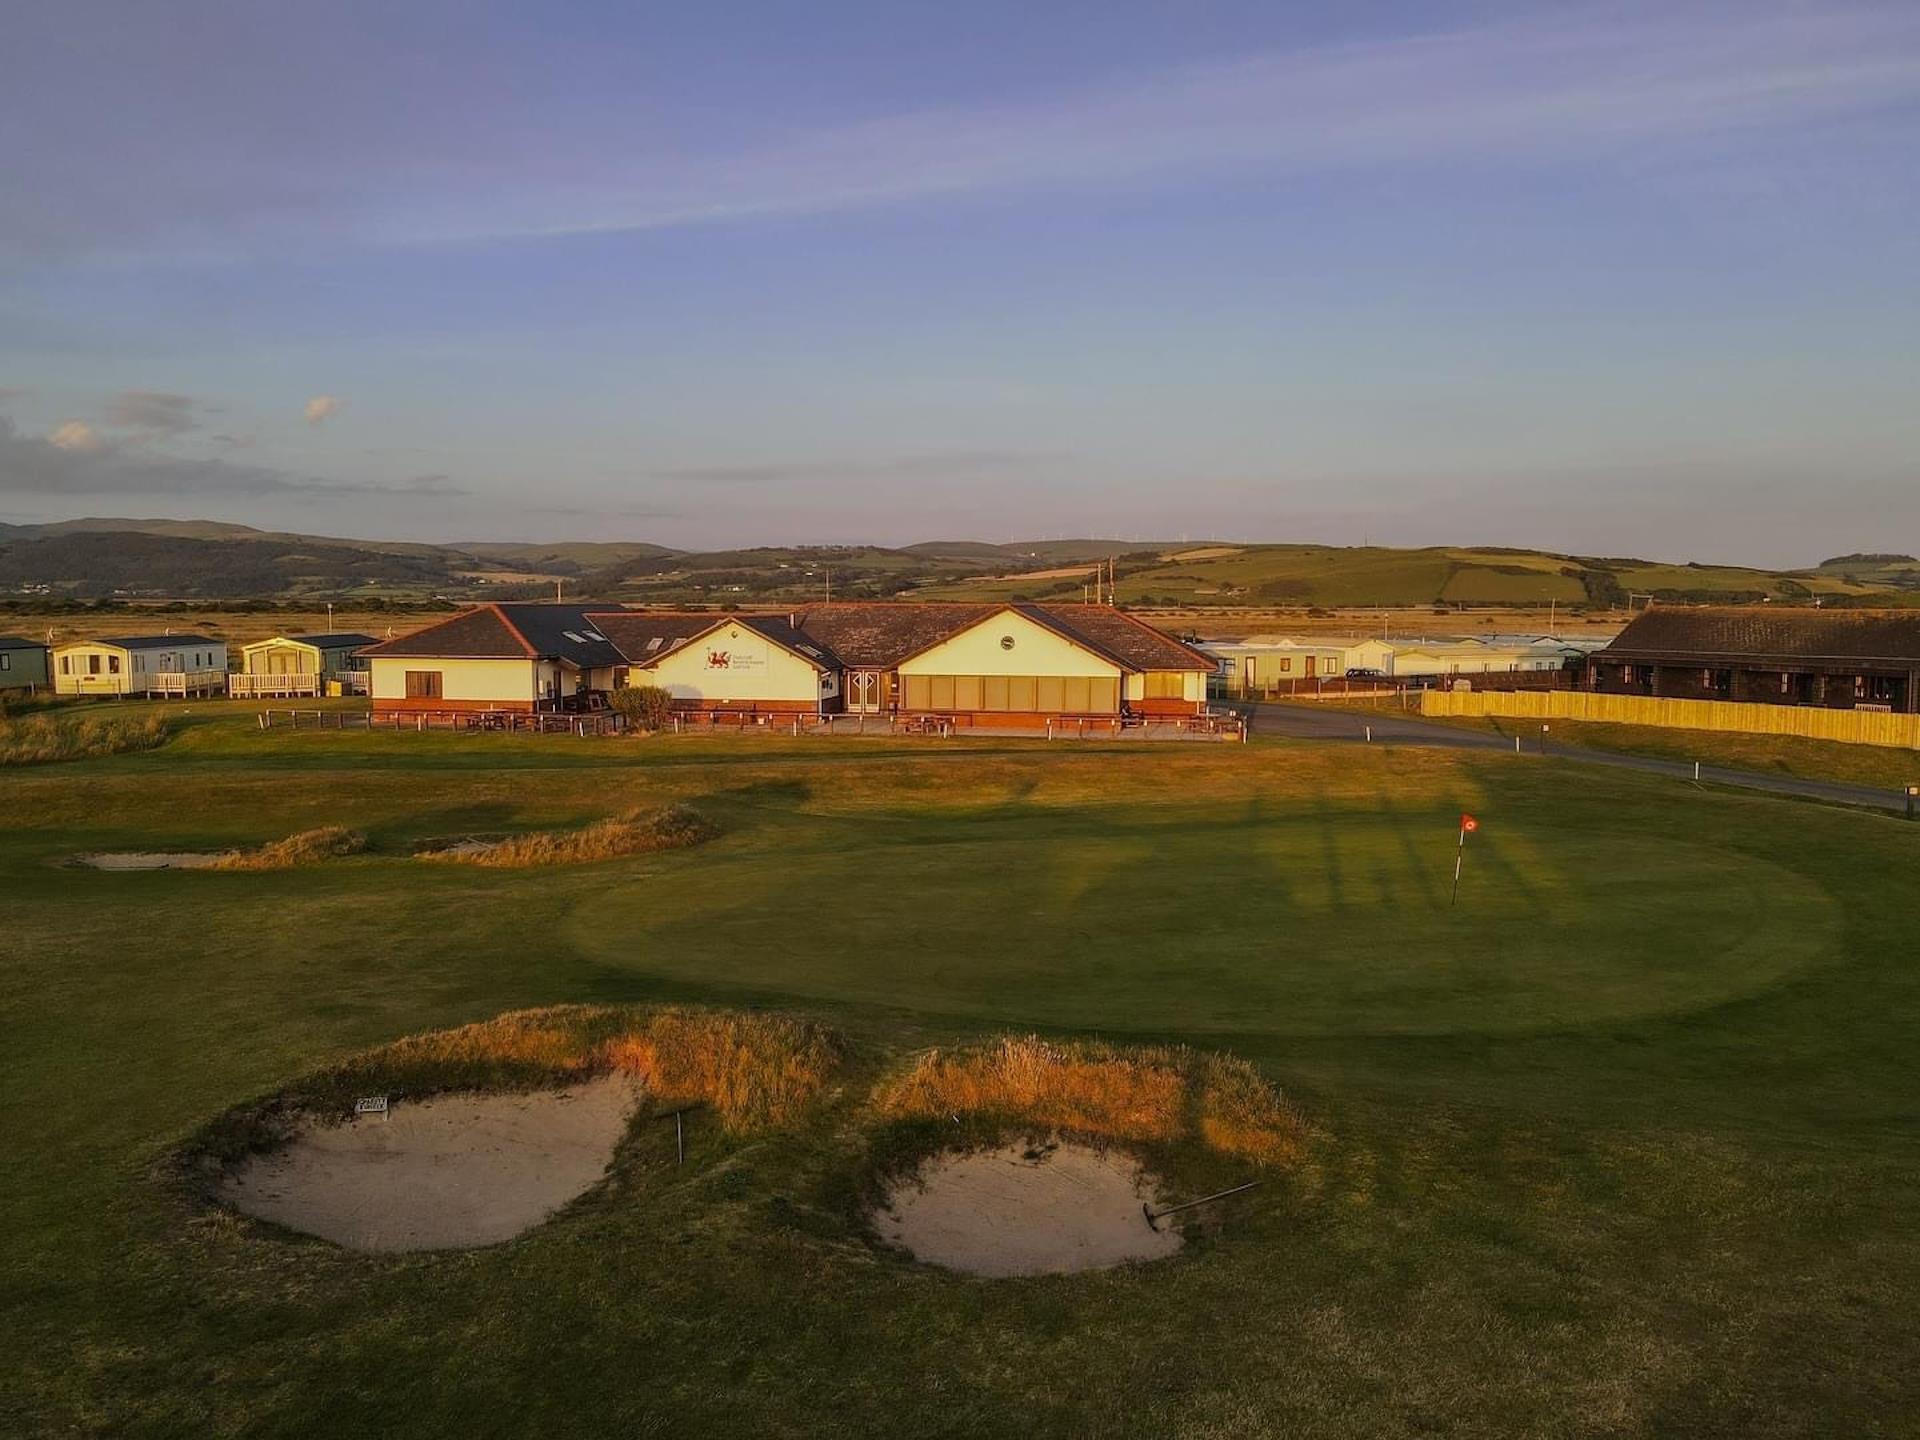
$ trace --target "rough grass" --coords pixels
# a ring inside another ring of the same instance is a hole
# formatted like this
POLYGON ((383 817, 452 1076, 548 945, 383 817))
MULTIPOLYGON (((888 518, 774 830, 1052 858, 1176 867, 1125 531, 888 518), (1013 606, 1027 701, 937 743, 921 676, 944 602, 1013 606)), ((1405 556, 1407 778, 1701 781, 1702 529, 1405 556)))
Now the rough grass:
POLYGON ((1299 1156, 1307 1130, 1295 1109, 1246 1061, 1182 1047, 1118 1048, 1095 1042, 1060 1042, 1031 1037, 1008 1037, 982 1049, 930 1052, 876 1095, 877 1109, 889 1119, 936 1119, 963 1116, 997 1119, 1116 1139, 1162 1143, 1196 1139, 1218 1151, 1261 1164, 1283 1163, 1299 1156))
POLYGON ((587 863, 647 852, 691 847, 705 842, 717 834, 717 826, 686 805, 673 804, 653 811, 599 821, 577 829, 525 833, 475 850, 442 849, 422 852, 421 858, 445 862, 506 868, 587 863))
POLYGON ((521 1090, 567 1083, 612 1071, 634 1075, 656 1105, 706 1104, 729 1132, 742 1133, 792 1124, 828 1085, 842 1064, 843 1046, 836 1033, 812 1021, 785 1015, 684 1008, 570 1005, 515 1011, 475 1024, 416 1035, 354 1055, 292 1084, 266 1104, 234 1113, 203 1132, 190 1150, 222 1159, 275 1143, 292 1111, 345 1113, 358 1095, 377 1094, 414 1098, 452 1090, 521 1090))
POLYGON ((225 852, 208 868, 233 871, 258 871, 287 869, 360 853, 368 847, 366 835, 343 826, 333 825, 306 830, 252 849, 225 852))
POLYGON ((78 760, 157 748, 171 737, 171 725, 159 714, 81 717, 52 714, 15 719, 0 711, 0 766, 21 766, 78 760))

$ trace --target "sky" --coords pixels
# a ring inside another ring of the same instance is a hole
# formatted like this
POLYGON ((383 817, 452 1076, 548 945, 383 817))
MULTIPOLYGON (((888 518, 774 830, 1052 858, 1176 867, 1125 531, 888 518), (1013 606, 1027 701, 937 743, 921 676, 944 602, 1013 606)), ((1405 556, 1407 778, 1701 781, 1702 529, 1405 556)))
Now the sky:
POLYGON ((0 34, 0 521, 159 514, 341 535, 438 540, 638 539, 679 546, 1099 537, 1539 546, 1574 553, 1801 566, 1844 551, 1920 548, 1920 6, 1894 3, 1441 4, 1434 0, 973 0, 705 4, 345 0, 320 8, 259 0, 12 0, 0 34))

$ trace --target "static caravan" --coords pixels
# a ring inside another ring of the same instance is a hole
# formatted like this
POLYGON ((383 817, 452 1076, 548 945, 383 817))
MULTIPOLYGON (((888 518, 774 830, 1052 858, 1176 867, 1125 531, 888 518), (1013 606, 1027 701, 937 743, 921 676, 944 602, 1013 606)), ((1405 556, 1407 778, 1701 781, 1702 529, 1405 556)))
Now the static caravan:
POLYGON ((1309 689, 1319 680, 1346 676, 1350 641, 1338 639, 1278 639, 1204 642, 1199 648, 1220 662, 1216 685, 1224 693, 1240 695, 1298 690, 1304 681, 1309 689))
POLYGON ((225 689, 228 658, 226 643, 194 634, 167 634, 155 636, 128 636, 69 642, 52 647, 53 683, 56 694, 114 696, 179 696, 219 694, 225 689))
POLYGON ((327 693, 330 685, 338 684, 342 693, 365 693, 365 673, 354 660, 360 650, 377 644, 375 637, 351 632, 326 633, 277 636, 242 646, 240 669, 229 677, 229 694, 235 698, 317 696, 327 693))
POLYGON ((479 606, 405 636, 360 650, 375 714, 422 713, 450 714, 575 713, 606 708, 606 698, 628 663, 582 608, 560 604, 502 604, 479 606))
POLYGON ((47 687, 50 680, 48 647, 41 642, 13 636, 0 636, 0 692, 23 691, 30 693, 47 687))

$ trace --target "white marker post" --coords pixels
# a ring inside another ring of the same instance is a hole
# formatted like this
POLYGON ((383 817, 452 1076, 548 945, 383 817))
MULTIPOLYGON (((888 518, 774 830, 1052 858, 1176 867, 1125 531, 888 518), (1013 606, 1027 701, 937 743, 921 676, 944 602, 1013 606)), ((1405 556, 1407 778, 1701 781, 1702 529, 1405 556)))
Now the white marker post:
POLYGON ((1450 908, 1457 906, 1457 898, 1464 857, 1464 843, 1467 835, 1477 829, 1478 821, 1469 814, 1463 813, 1460 818, 1455 864, 1450 902, 1450 908))

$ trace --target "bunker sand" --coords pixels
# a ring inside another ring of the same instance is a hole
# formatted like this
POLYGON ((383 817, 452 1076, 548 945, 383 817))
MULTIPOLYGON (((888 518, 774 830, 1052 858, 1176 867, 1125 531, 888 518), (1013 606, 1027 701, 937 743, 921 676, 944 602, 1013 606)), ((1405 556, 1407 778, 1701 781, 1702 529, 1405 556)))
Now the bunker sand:
POLYGON ((1160 1201, 1155 1182, 1133 1158, 1118 1150, 1099 1150, 1081 1144, 1050 1141, 938 1155, 892 1187, 883 1208, 873 1217, 878 1234, 924 1261, 972 1275, 993 1278, 1089 1270, 1170 1257, 1181 1247, 1181 1235, 1171 1227, 1149 1228, 1141 1205, 1160 1201))
POLYGON ((229 852, 103 852, 77 856, 74 863, 81 866, 109 871, 132 871, 174 869, 201 869, 215 867, 229 852))
POLYGON ((253 1158, 223 1179, 218 1194, 243 1213, 363 1251, 399 1251, 465 1248, 505 1242, 538 1224, 601 1179, 639 1101, 640 1089, 630 1078, 613 1076, 558 1089, 521 1094, 454 1094, 395 1104, 386 1116, 360 1116, 340 1125, 309 1120, 283 1148, 253 1158))

